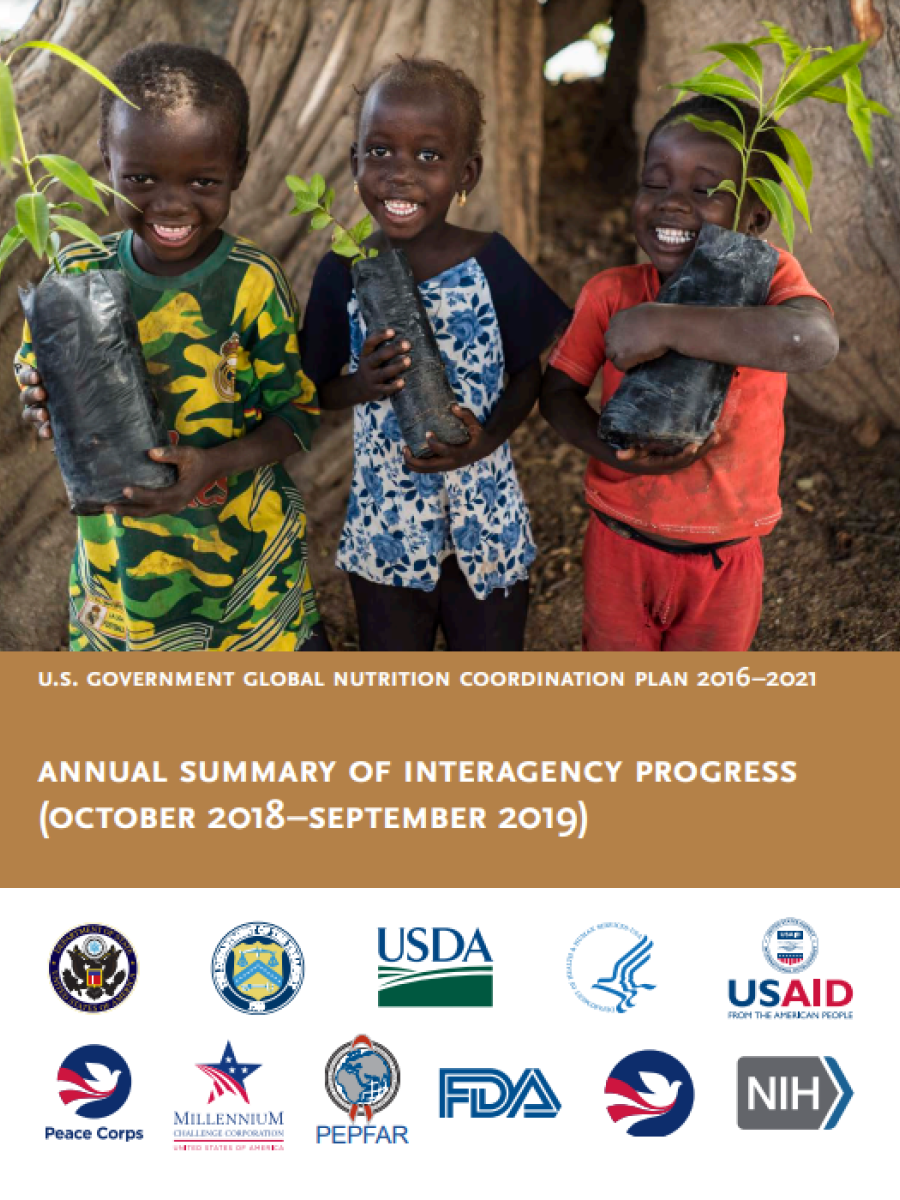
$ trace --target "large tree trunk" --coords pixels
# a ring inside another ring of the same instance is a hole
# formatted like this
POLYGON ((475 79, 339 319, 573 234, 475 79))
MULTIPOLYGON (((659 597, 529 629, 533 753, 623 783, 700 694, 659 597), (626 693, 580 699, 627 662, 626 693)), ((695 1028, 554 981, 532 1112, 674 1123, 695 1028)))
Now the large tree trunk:
MULTIPOLYGON (((529 0, 130 0, 41 0, 18 39, 58 41, 106 71, 126 49, 154 39, 200 43, 228 56, 243 74, 252 99, 251 162, 244 184, 235 197, 229 226, 255 240, 283 262, 302 301, 317 260, 327 249, 327 237, 310 232, 307 220, 286 216, 291 200, 283 182, 285 174, 321 172, 337 190, 336 214, 342 219, 361 217, 349 174, 349 147, 354 131, 355 87, 396 54, 436 56, 468 70, 486 96, 485 177, 464 213, 467 225, 501 229, 527 255, 535 254, 542 133, 543 34, 540 7, 529 0)), ((22 325, 15 285, 38 275, 38 267, 21 252, 3 272, 0 305, 0 549, 3 561, 0 648, 9 649, 51 648, 62 643, 65 624, 66 571, 74 530, 54 460, 22 427, 10 367, 22 325)), ((14 76, 27 142, 32 150, 66 152, 94 172, 102 169, 97 148, 97 87, 90 80, 46 53, 31 53, 14 59, 14 76)), ((303 474, 315 524, 318 509, 339 504, 350 461, 350 440, 343 428, 326 427, 303 474)), ((11 223, 14 183, 0 178, 0 222, 11 223)))
MULTIPOLYGON (((841 107, 808 100, 789 113, 786 122, 805 140, 812 153, 816 171, 811 191, 812 235, 802 228, 794 248, 812 282, 834 305, 841 336, 841 351, 835 363, 820 374, 791 376, 791 389, 811 406, 842 423, 859 425, 861 433, 876 435, 879 427, 900 426, 900 351, 900 120, 873 119, 874 168, 869 171, 841 107)), ((636 120, 642 137, 673 99, 672 92, 657 90, 664 84, 688 77, 711 59, 694 53, 709 42, 742 40, 762 33, 758 20, 769 19, 785 26, 803 44, 841 48, 859 39, 851 17, 851 0, 741 0, 709 0, 700 7, 692 0, 644 0, 647 13, 647 41, 636 120)), ((876 0, 875 7, 883 20, 884 34, 862 65, 866 92, 900 114, 900 0, 876 0)))

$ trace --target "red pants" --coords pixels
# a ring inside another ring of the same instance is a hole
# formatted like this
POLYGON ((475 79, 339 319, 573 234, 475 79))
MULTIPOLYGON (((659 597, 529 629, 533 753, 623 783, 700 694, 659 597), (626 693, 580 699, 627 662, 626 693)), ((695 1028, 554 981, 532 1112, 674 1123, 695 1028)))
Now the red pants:
POLYGON ((709 554, 672 554, 618 535, 592 515, 588 525, 583 558, 585 599, 583 623, 583 649, 590 651, 746 651, 753 640, 760 616, 764 565, 759 538, 720 548, 718 555, 723 565, 718 570, 709 554))

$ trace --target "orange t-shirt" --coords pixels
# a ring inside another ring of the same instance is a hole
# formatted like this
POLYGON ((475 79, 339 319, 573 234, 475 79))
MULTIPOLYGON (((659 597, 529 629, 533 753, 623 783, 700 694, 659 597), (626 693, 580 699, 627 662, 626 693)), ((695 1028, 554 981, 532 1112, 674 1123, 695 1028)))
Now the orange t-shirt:
MULTIPOLYGON (((586 501, 593 507, 636 528, 665 537, 698 543, 721 541, 768 534, 782 515, 778 489, 780 458, 784 435, 783 404, 787 388, 787 374, 743 367, 736 370, 716 427, 722 440, 698 462, 678 472, 666 476, 632 475, 590 458, 585 477, 586 501)), ((616 312, 656 299, 661 285, 656 269, 649 264, 610 269, 595 276, 583 288, 571 323, 552 355, 549 363, 585 387, 590 387, 601 367, 603 374, 603 405, 611 398, 624 375, 605 357, 605 333, 616 312)), ((773 305, 804 295, 828 302, 812 287, 795 257, 779 248, 779 258, 766 303, 773 305)))

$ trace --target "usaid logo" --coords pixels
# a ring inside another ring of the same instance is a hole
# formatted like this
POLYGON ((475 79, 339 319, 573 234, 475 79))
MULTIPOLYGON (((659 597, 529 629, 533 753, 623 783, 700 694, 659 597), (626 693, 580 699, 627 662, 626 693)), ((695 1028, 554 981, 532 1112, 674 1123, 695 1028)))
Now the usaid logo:
POLYGON ((450 927, 416 928, 392 930, 378 929, 378 1007, 491 1007, 493 1002, 493 960, 480 930, 464 934, 450 927))
POLYGON ((834 1058, 824 1057, 744 1057, 738 1061, 738 1125, 741 1129, 762 1130, 831 1130, 836 1126, 853 1095, 850 1085, 834 1058))
POLYGON ((459 1105, 467 1106, 472 1119, 506 1117, 513 1118, 521 1113, 525 1118, 556 1118, 562 1106, 540 1069, 525 1069, 516 1084, 504 1073, 495 1069, 440 1069, 440 1118, 453 1118, 459 1105))
MULTIPOLYGON (((729 1018, 786 1019, 853 1019, 853 1013, 848 1007, 853 997, 853 989, 848 981, 837 978, 815 978, 804 981, 799 979, 770 978, 762 980, 749 979, 744 983, 729 979, 728 994, 730 1006, 729 1018)), ((782 975, 795 975, 807 969, 818 956, 819 942, 814 930, 805 922, 792 917, 775 922, 767 931, 763 941, 763 952, 769 964, 782 975)))

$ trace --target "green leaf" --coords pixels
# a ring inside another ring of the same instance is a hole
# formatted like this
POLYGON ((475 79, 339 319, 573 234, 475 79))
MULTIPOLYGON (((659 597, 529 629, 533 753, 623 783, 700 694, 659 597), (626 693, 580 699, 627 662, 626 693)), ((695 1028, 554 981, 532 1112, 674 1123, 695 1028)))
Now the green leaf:
POLYGON ((372 259, 377 258, 379 254, 378 250, 373 248, 368 250, 368 258, 372 259))
POLYGON ((37 156, 40 163, 51 175, 77 195, 99 207, 104 214, 108 211, 92 179, 80 164, 66 156, 54 154, 37 156))
POLYGON ((782 112, 846 72, 864 57, 868 49, 868 43, 857 43, 815 60, 805 67, 789 80, 782 91, 778 101, 778 106, 773 115, 777 118, 782 112))
POLYGON ((873 165, 871 130, 872 112, 868 105, 863 88, 860 68, 856 66, 845 72, 843 77, 846 91, 846 109, 848 118, 869 166, 873 165))
POLYGON ((797 173, 805 188, 809 189, 813 176, 813 165, 809 154, 800 138, 793 130, 778 126, 772 128, 782 142, 788 155, 795 165, 797 173))
POLYGON ((298 176, 292 175, 288 175, 285 179, 286 184, 295 196, 301 196, 305 198, 311 195, 310 185, 305 180, 298 176))
POLYGON ((0 268, 15 250, 26 240, 25 235, 18 225, 14 225, 6 234, 0 243, 0 268))
POLYGON ((309 186, 310 190, 318 202, 326 192, 326 185, 324 179, 321 174, 316 173, 311 178, 309 186))
POLYGON ((794 221, 793 210, 784 192, 779 186, 772 181, 764 178, 751 177, 748 182, 774 217, 781 230, 789 250, 793 250, 794 232, 794 221))
POLYGON ((335 192, 333 188, 328 188, 320 199, 320 205, 325 211, 330 213, 333 202, 335 198, 335 192))
POLYGON ((138 212, 144 211, 139 206, 135 204, 127 197, 120 192, 108 185, 98 180, 92 180, 97 189, 106 195, 110 195, 123 202, 138 212))
POLYGON ((735 184, 732 180, 724 179, 719 184, 712 188, 707 189, 707 194, 711 196, 717 192, 725 192, 730 194, 739 199, 739 194, 735 184))
POLYGON ((42 194, 34 192, 21 195, 17 200, 15 210, 18 225, 39 258, 44 255, 49 234, 49 208, 46 198, 42 194))
POLYGON ((703 48, 704 51, 717 53, 722 55, 755 83, 761 92, 763 84, 763 64, 759 55, 753 48, 746 44, 725 42, 712 44, 703 48))
POLYGON ((101 249, 105 249, 104 243, 98 234, 83 222, 76 219, 64 216, 60 216, 53 214, 53 227, 61 229, 81 239, 86 240, 101 249))
POLYGON ((10 58, 20 50, 33 49, 39 49, 49 51, 80 69, 90 76, 124 102, 137 109, 139 107, 131 101, 100 71, 78 55, 71 51, 57 44, 38 40, 20 43, 10 54, 10 58))
MULTIPOLYGON (((694 77, 694 79, 701 78, 716 71, 717 69, 725 60, 719 59, 709 64, 703 68, 699 75, 694 77)), ((680 103, 687 93, 685 90, 681 90, 676 97, 675 104, 680 103)))
POLYGON ((327 212, 319 211, 312 216, 311 223, 311 227, 315 230, 320 230, 326 228, 331 224, 333 219, 327 212))
POLYGON ((332 250, 337 254, 344 257, 355 258, 359 253, 359 248, 346 231, 338 229, 335 232, 332 242, 332 250))
POLYGON ((5 170, 9 171, 18 143, 16 125, 16 115, 14 91, 11 73, 7 63, 0 63, 0 165, 5 170))
POLYGON ((740 154, 744 148, 744 141, 740 131, 722 121, 711 121, 691 115, 686 115, 678 119, 689 123, 701 132, 720 136, 730 143, 740 154))
POLYGON ((778 156, 766 151, 762 151, 771 162, 777 171, 783 185, 793 203, 804 219, 807 225, 811 229, 811 223, 806 193, 804 188, 791 168, 778 156))
MULTIPOLYGON (((829 103, 846 104, 847 98, 846 90, 842 79, 839 84, 832 86, 827 86, 817 90, 811 94, 810 98, 823 100, 829 103)), ((889 109, 870 98, 866 98, 866 106, 875 114, 893 118, 893 113, 889 109)))
POLYGON ((788 33, 783 27, 769 21, 762 21, 761 24, 768 29, 772 41, 780 47, 785 65, 788 66, 803 54, 803 49, 788 33))
POLYGON ((295 205, 290 211, 290 215, 296 215, 313 212, 319 207, 318 197, 314 195, 311 185, 301 178, 296 176, 286 176, 286 182, 293 194, 295 201, 295 205))
POLYGON ((894 114, 889 109, 868 97, 867 101, 867 105, 873 114, 881 115, 893 119, 894 114))
POLYGON ((362 219, 349 230, 350 235, 359 247, 371 235, 374 227, 372 216, 367 213, 362 219))
POLYGON ((61 210, 83 212, 83 205, 75 201, 66 201, 64 202, 51 202, 50 207, 51 211, 61 210))
POLYGON ((700 74, 682 82, 665 86, 704 95, 719 97, 729 97, 744 100, 752 104, 758 103, 758 97, 747 84, 724 75, 712 72, 707 74, 700 74))

